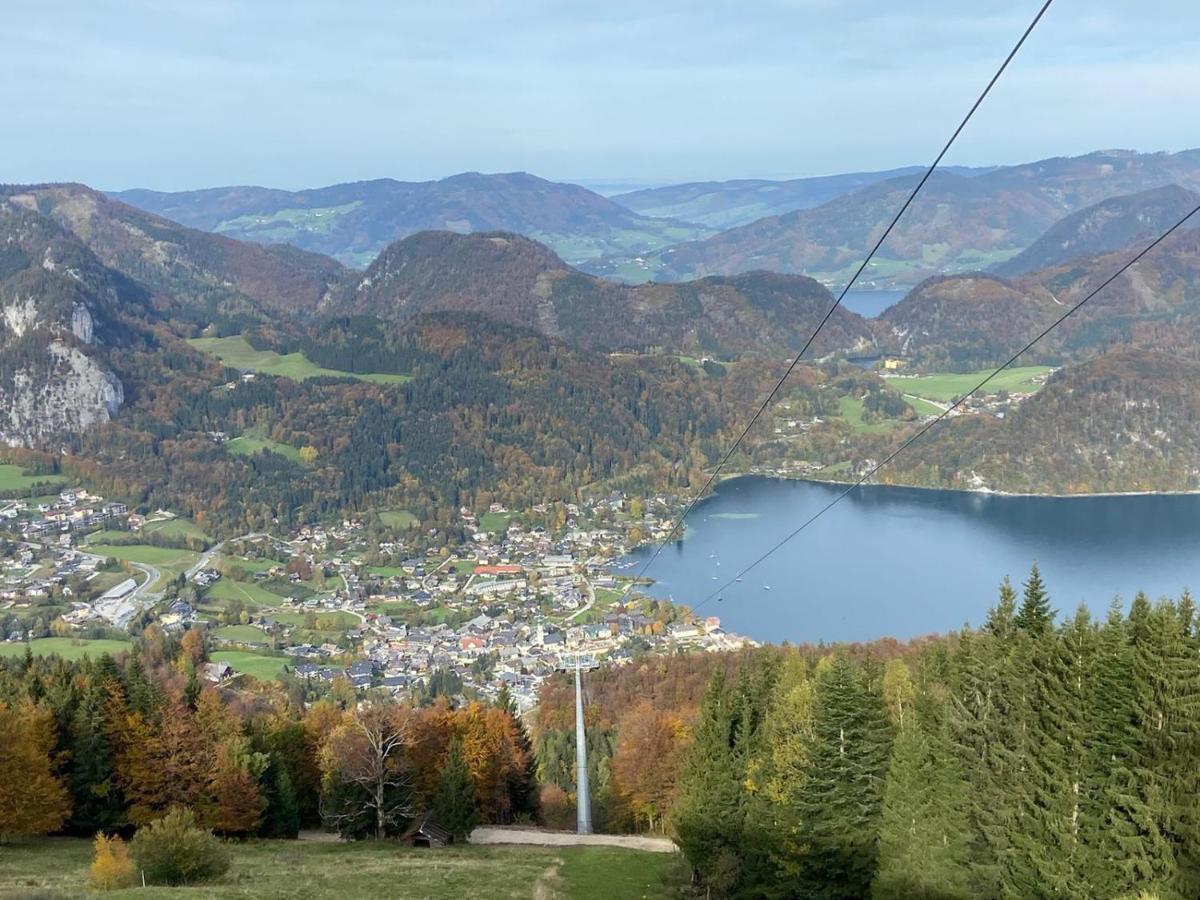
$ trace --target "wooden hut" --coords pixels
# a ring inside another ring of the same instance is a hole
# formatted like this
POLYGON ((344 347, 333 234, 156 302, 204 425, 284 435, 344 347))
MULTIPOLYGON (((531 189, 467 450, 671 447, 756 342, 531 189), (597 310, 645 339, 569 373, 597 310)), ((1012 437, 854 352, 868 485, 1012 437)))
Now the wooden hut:
POLYGON ((404 833, 401 838, 403 842, 415 847, 443 847, 454 843, 454 835, 448 830, 437 824, 432 818, 432 814, 427 812, 413 823, 404 833))

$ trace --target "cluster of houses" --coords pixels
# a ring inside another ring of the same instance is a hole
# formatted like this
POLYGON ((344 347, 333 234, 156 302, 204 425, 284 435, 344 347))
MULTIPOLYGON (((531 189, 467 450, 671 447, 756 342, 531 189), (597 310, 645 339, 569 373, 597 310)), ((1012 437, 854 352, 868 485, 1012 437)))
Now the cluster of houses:
POLYGON ((0 501, 0 517, 6 530, 15 531, 28 538, 43 538, 47 535, 68 535, 72 532, 101 526, 113 519, 129 519, 127 504, 108 500, 82 489, 63 490, 54 501, 44 500, 35 504, 24 500, 0 501))
MULTIPOLYGON (((541 681, 581 653, 619 665, 650 649, 728 650, 748 644, 745 638, 724 632, 715 616, 694 622, 644 614, 639 603, 623 604, 611 568, 616 559, 627 551, 629 529, 635 525, 645 534, 665 534, 672 524, 666 513, 639 518, 604 516, 607 524, 597 525, 597 509, 620 510, 626 500, 617 494, 582 507, 567 505, 567 520, 556 535, 539 526, 525 527, 511 520, 501 533, 486 532, 468 509, 459 510, 471 539, 452 553, 438 557, 404 556, 402 543, 367 547, 362 527, 354 522, 301 528, 289 542, 273 538, 269 553, 275 559, 302 557, 310 567, 337 571, 343 588, 323 595, 282 599, 278 610, 338 611, 356 616, 361 623, 346 630, 349 642, 284 646, 293 675, 319 684, 344 679, 355 687, 383 689, 399 694, 419 689, 437 672, 445 672, 476 695, 495 696, 503 685, 522 709, 534 705, 541 681), (398 561, 390 566, 368 566, 364 560, 375 548, 398 561), (430 621, 434 609, 441 621, 430 621)), ((296 627, 279 627, 275 610, 258 610, 250 621, 287 642, 296 627)), ((283 573, 273 569, 258 576, 279 578, 283 573)))
MULTIPOLYGON (((641 505, 656 511, 630 517, 624 495, 614 494, 582 504, 565 504, 557 528, 523 524, 497 504, 482 521, 466 508, 459 511, 469 540, 435 556, 407 553, 401 540, 370 546, 361 522, 305 526, 287 537, 259 536, 241 548, 248 563, 262 559, 275 561, 268 569, 247 565, 241 573, 211 563, 188 574, 200 598, 222 578, 258 580, 279 597, 279 604, 251 607, 249 624, 263 631, 261 643, 213 634, 228 644, 245 643, 286 656, 288 669, 297 677, 327 683, 343 678, 354 686, 403 693, 421 689, 439 670, 476 695, 495 696, 503 685, 523 709, 534 705, 540 683, 579 653, 619 665, 650 649, 726 650, 744 645, 748 640, 725 632, 717 619, 678 621, 670 606, 655 614, 642 602, 625 603, 612 569, 628 550, 634 528, 643 539, 666 535, 672 524, 667 498, 652 498, 641 505), (294 613, 338 614, 336 640, 312 641, 318 630, 299 623, 294 613), (505 522, 502 528, 487 530, 485 522, 505 522), (324 576, 312 582, 310 575, 318 569, 324 576)), ((122 504, 108 504, 84 491, 64 491, 57 503, 22 511, 22 528, 64 528, 63 523, 127 514, 122 504)), ((134 579, 124 579, 91 603, 78 602, 62 620, 80 628, 124 605, 137 588, 134 579)), ((6 571, 0 579, 0 600, 16 600, 50 587, 28 583, 37 547, 52 548, 34 543, 22 555, 27 569, 6 571)), ((190 602, 170 596, 154 610, 160 626, 176 633, 206 619, 190 602)), ((92 575, 101 560, 67 548, 54 546, 54 577, 62 584, 70 574, 92 575)), ((218 682, 235 673, 224 663, 207 666, 204 676, 218 682)), ((238 550, 222 551, 236 567, 238 550)))

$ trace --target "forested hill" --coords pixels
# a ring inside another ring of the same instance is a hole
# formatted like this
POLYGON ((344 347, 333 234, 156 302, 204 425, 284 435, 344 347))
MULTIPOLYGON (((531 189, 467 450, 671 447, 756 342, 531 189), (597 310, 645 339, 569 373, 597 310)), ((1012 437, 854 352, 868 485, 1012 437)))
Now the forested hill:
MULTIPOLYGON (((936 172, 879 253, 868 277, 880 284, 913 284, 927 276, 987 268, 1025 249, 1065 216, 1108 198, 1171 184, 1200 190, 1200 150, 1169 155, 1108 151, 1001 168, 968 178, 949 172, 936 172)), ((624 259, 588 265, 589 271, 640 278, 683 279, 763 268, 781 272, 802 272, 835 282, 846 279, 911 191, 916 175, 873 184, 818 207, 764 218, 703 240, 686 243, 652 254, 635 267, 624 259)))
POLYGON ((352 511, 400 507, 414 512, 423 520, 451 528, 455 509, 494 497, 523 508, 617 482, 645 492, 692 484, 727 439, 726 381, 736 390, 738 378, 716 378, 667 356, 629 356, 617 360, 562 344, 524 329, 461 314, 439 313, 398 322, 332 322, 301 345, 320 365, 345 365, 345 377, 231 379, 231 371, 185 370, 183 363, 200 357, 185 346, 174 348, 171 368, 161 354, 140 357, 140 398, 112 421, 63 439, 66 470, 92 478, 108 493, 192 515, 220 533, 268 527, 272 520, 290 526, 352 511), (262 435, 269 450, 242 456, 210 433, 262 435), (402 367, 410 374, 404 383, 378 383, 351 376, 358 364, 371 368, 402 367))
MULTIPOLYGON (((467 235, 437 232, 414 235, 387 248, 359 281, 350 309, 355 313, 398 319, 424 312, 444 310, 468 311, 598 349, 643 349, 657 347, 698 355, 726 356, 748 352, 795 352, 834 303, 831 295, 822 285, 807 277, 755 272, 729 278, 711 278, 684 284, 630 286, 617 284, 571 269, 546 248, 529 239, 508 232, 467 235)), ((873 334, 864 319, 840 308, 825 328, 815 348, 818 353, 834 350, 863 351, 873 346, 873 334)))
MULTIPOLYGON (((993 267, 991 271, 1000 276, 1013 276, 1061 264, 1079 257, 1104 253, 1124 248, 1141 239, 1147 242, 1174 224, 1200 203, 1200 194, 1173 184, 1134 194, 1111 198, 1067 216, 1015 257, 993 267)), ((1190 228, 1200 228, 1200 216, 1197 221, 1184 226, 1190 228)))
POLYGON ((744 179, 719 182, 698 182, 643 189, 613 196, 612 200, 636 212, 651 216, 674 218, 718 228, 728 228, 743 225, 764 217, 819 206, 837 197, 881 181, 920 173, 920 167, 913 166, 876 172, 852 173, 784 180, 744 179))
MULTIPOLYGON (((1148 243, 1149 238, 1112 252, 1077 258, 1009 280, 981 274, 934 278, 916 287, 902 301, 884 312, 875 325, 881 346, 908 355, 914 364, 927 368, 960 370, 1000 364, 1032 337, 1099 286, 1148 243)), ((1028 361, 1058 364, 1090 359, 1110 349, 1127 346, 1168 351, 1196 359, 1200 331, 1200 229, 1173 234, 1030 351, 1028 361)))
POLYGON ((500 174, 464 173, 436 181, 403 182, 385 178, 293 192, 254 187, 225 187, 177 193, 131 190, 114 194, 122 201, 194 227, 260 243, 287 243, 336 258, 349 265, 366 266, 388 244, 422 230, 448 230, 463 232, 506 230, 530 236, 554 247, 563 257, 574 262, 617 253, 638 254, 713 233, 704 226, 641 215, 577 185, 552 182, 523 172, 500 174))
POLYGON ((1200 363, 1169 354, 1125 349, 1061 370, 1038 392, 1002 420, 984 416, 965 416, 949 420, 896 459, 885 478, 892 482, 1035 493, 1065 493, 1153 491, 1196 491, 1200 484, 1200 363))
POLYGON ((334 260, 287 246, 264 247, 189 228, 121 203, 80 184, 0 187, 0 193, 12 202, 53 220, 87 246, 102 263, 145 286, 154 294, 156 314, 204 324, 219 319, 259 321, 272 314, 312 315, 321 305, 335 304, 346 283, 346 270, 334 260))

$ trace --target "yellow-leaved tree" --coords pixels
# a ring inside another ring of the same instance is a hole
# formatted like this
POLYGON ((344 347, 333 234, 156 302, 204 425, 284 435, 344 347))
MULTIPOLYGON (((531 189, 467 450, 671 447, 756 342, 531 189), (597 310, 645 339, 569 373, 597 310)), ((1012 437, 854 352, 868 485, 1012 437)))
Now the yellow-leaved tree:
POLYGON ((16 707, 0 701, 0 840, 16 835, 43 834, 59 830, 71 809, 67 790, 55 774, 52 754, 55 742, 54 724, 51 712, 28 701, 16 707))

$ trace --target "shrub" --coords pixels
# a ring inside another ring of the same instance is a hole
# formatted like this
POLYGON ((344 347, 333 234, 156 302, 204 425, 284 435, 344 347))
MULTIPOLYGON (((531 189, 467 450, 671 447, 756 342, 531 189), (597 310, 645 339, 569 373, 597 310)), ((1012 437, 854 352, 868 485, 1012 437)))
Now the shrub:
POLYGON ((566 792, 553 783, 548 783, 541 788, 540 797, 540 808, 543 822, 547 828, 554 830, 567 830, 573 828, 576 823, 576 809, 572 800, 566 792))
POLYGON ((118 836, 108 838, 100 831, 96 835, 94 844, 95 854, 90 869, 90 887, 99 890, 113 890, 133 886, 136 881, 136 871, 126 843, 118 836))
POLYGON ((174 885, 214 879, 228 870, 229 864, 228 854, 211 832, 198 827, 193 812, 177 808, 137 831, 131 843, 132 854, 147 883, 174 885))

